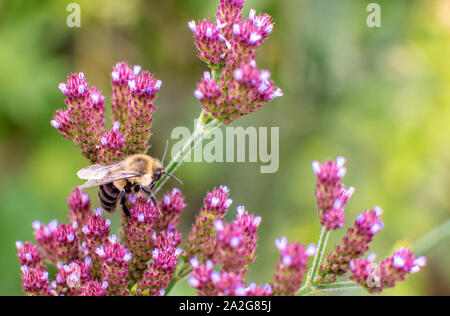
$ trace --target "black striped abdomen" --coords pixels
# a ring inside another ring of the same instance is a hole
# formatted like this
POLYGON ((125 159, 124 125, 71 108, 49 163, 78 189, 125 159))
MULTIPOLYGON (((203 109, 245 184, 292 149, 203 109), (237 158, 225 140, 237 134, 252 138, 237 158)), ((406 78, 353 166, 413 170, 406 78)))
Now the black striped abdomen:
POLYGON ((103 185, 99 187, 98 195, 100 203, 103 209, 108 212, 113 212, 116 208, 119 201, 117 201, 118 197, 119 197, 120 191, 115 187, 113 183, 103 185))

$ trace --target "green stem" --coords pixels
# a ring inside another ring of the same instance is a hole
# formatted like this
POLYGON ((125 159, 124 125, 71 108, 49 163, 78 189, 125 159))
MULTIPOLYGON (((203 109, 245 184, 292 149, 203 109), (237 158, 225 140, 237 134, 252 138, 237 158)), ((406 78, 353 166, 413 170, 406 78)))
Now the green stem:
MULTIPOLYGON (((212 121, 208 123, 204 123, 202 119, 203 115, 203 111, 197 122, 194 132, 190 137, 184 144, 182 148, 166 167, 166 173, 174 174, 183 163, 187 157, 191 154, 192 150, 198 146, 202 141, 204 137, 213 131, 217 128, 221 126, 221 123, 216 120, 212 120, 212 121)), ((170 178, 166 175, 161 181, 157 183, 154 189, 154 193, 156 194, 168 180, 170 178)))
POLYGON ((297 292, 296 296, 302 296, 307 294, 311 292, 316 288, 314 283, 318 273, 320 266, 322 263, 330 233, 330 232, 323 228, 322 229, 317 247, 317 251, 314 258, 312 266, 307 276, 304 286, 297 292))
POLYGON ((192 269, 190 265, 186 263, 186 258, 184 258, 183 261, 176 272, 172 279, 169 283, 165 290, 165 296, 168 296, 169 294, 172 290, 176 283, 180 282, 178 281, 183 281, 192 271, 192 269))
POLYGON ((318 285, 314 288, 318 291, 323 292, 327 292, 341 290, 357 289, 362 288, 354 282, 352 281, 342 281, 344 282, 339 282, 328 284, 324 284, 318 285))
POLYGON ((310 285, 310 286, 302 290, 300 294, 296 294, 299 296, 307 296, 324 294, 332 292, 339 292, 349 290, 359 289, 361 287, 360 286, 351 281, 345 281, 343 282, 328 284, 310 285))
POLYGON ((439 244, 450 237, 450 220, 448 220, 428 233, 415 242, 412 248, 413 248, 418 255, 425 255, 439 244))

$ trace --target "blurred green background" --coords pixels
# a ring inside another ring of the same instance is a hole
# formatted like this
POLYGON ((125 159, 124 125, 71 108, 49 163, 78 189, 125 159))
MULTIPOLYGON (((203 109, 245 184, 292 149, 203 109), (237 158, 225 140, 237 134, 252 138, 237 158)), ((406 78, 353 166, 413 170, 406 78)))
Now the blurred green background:
MULTIPOLYGON (((280 126, 280 171, 275 174, 259 174, 259 164, 185 164, 177 175, 183 180, 188 205, 180 228, 187 234, 207 191, 224 183, 231 188, 234 205, 245 204, 248 210, 263 217, 257 259, 248 278, 259 283, 269 282, 279 258, 273 240, 286 234, 290 241, 315 242, 320 230, 315 208, 313 175, 310 162, 345 155, 348 160, 348 173, 344 182, 358 189, 347 208, 349 221, 364 209, 379 205, 383 207, 386 227, 376 238, 372 246, 380 258, 391 254, 395 246, 411 244, 450 217, 450 0, 430 0, 376 1, 382 6, 382 28, 368 28, 366 24, 368 0, 248 0, 246 12, 252 7, 273 15, 276 25, 275 33, 258 54, 258 65, 272 71, 274 79, 284 91, 285 97, 265 106, 262 111, 236 122, 235 126, 280 126)), ((70 142, 63 139, 49 123, 55 110, 63 107, 63 97, 57 87, 69 73, 83 71, 91 83, 103 90, 105 96, 110 95, 109 75, 115 62, 122 61, 139 64, 165 82, 157 101, 159 108, 154 117, 151 155, 159 157, 175 126, 186 126, 191 129, 201 107, 192 94, 205 66, 196 57, 191 33, 186 24, 189 20, 215 16, 217 0, 166 0, 162 1, 118 0, 77 1, 82 7, 82 28, 68 28, 66 6, 72 1, 50 0, 0 0, 0 295, 21 295, 21 288, 15 240, 32 240, 31 221, 67 220, 66 198, 73 187, 81 183, 74 174, 88 163, 70 142)), ((384 294, 390 295, 450 295, 450 245, 448 240, 426 253, 430 263, 424 271, 384 294)), ((184 283, 176 287, 174 294, 194 294, 184 283)), ((339 241, 345 231, 333 233, 332 242, 339 241)), ((119 214, 108 215, 118 228, 119 214)))

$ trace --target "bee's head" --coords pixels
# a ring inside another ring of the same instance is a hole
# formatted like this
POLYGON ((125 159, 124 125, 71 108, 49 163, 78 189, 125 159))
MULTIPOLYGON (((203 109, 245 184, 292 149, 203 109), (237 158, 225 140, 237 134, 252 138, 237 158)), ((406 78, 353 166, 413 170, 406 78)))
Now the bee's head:
POLYGON ((165 172, 164 168, 161 167, 156 169, 155 170, 153 174, 153 180, 154 182, 158 182, 165 173, 165 172))

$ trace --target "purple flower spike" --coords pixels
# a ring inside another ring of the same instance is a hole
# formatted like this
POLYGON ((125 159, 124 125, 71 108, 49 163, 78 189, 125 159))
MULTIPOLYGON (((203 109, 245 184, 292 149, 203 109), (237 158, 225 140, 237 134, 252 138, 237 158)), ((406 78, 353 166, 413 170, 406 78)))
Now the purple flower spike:
POLYGON ((79 227, 82 227, 85 223, 90 214, 90 202, 89 195, 82 190, 81 188, 77 187, 71 193, 67 200, 69 207, 71 210, 69 214, 69 218, 71 219, 72 223, 77 223, 79 227))
POLYGON ((336 278, 345 274, 350 269, 350 261, 360 258, 366 254, 375 235, 384 227, 384 223, 380 219, 382 212, 379 207, 375 207, 374 209, 358 215, 353 227, 348 229, 347 234, 343 239, 341 243, 335 247, 335 252, 328 256, 326 264, 321 267, 321 281, 328 283, 336 281, 336 278))
POLYGON ((17 258, 19 259, 21 266, 26 266, 30 268, 41 269, 39 270, 45 271, 45 268, 43 264, 43 260, 40 254, 39 250, 37 246, 29 242, 22 243, 21 241, 16 242, 16 246, 18 250, 17 258))
POLYGON ((209 65, 214 75, 209 74, 202 79, 195 90, 194 95, 202 104, 205 120, 214 118, 223 123, 228 125, 238 118, 252 113, 260 109, 265 103, 283 95, 282 91, 270 79, 270 73, 264 70, 260 70, 256 67, 255 54, 265 39, 273 32, 274 26, 272 19, 268 14, 257 15, 255 10, 250 11, 249 19, 243 19, 242 12, 245 0, 222 0, 218 8, 216 24, 206 19, 197 23, 193 21, 189 22, 188 26, 194 34, 195 42, 199 52, 198 57, 209 65))
POLYGON ((232 200, 229 197, 229 191, 228 187, 222 186, 218 189, 216 189, 206 195, 208 196, 204 200, 204 204, 188 238, 186 249, 188 258, 196 257, 200 262, 204 262, 209 259, 212 259, 213 255, 216 251, 215 241, 216 231, 213 223, 217 220, 223 220, 228 208, 232 204, 232 200))
POLYGON ((413 252, 404 248, 395 251, 393 256, 386 259, 379 264, 374 263, 371 259, 358 259, 351 262, 350 267, 352 274, 351 279, 365 288, 369 293, 381 293, 386 288, 391 288, 395 286, 397 282, 404 281, 407 275, 419 272, 422 268, 426 266, 426 258, 422 257, 416 258, 413 252))
POLYGON ((65 103, 68 108, 64 111, 58 110, 50 124, 61 133, 64 138, 73 140, 74 143, 81 148, 83 155, 93 162, 98 162, 96 147, 99 143, 104 131, 105 116, 104 113, 105 109, 103 105, 104 98, 100 92, 94 87, 90 87, 86 81, 83 73, 73 74, 67 78, 67 82, 59 84, 59 88, 66 97, 65 103))
POLYGON ((142 198, 138 198, 131 206, 129 218, 123 214, 122 230, 123 234, 122 238, 125 242, 125 245, 133 255, 133 258, 130 262, 130 277, 138 280, 142 275, 147 267, 147 263, 152 257, 152 251, 154 247, 154 241, 151 236, 156 232, 156 225, 159 215, 158 209, 154 206, 152 202, 142 198))
POLYGON ((280 251, 280 262, 277 266, 277 269, 274 275, 274 280, 271 287, 273 290, 274 295, 289 296, 293 296, 300 287, 305 270, 306 272, 308 258, 312 257, 315 253, 315 246, 311 245, 307 248, 297 243, 293 243, 291 244, 287 243, 287 239, 284 237, 277 241, 276 244, 280 251))
POLYGON ((345 158, 339 157, 335 162, 329 161, 322 165, 318 162, 313 162, 313 170, 318 179, 316 186, 316 193, 315 193, 319 210, 318 214, 322 225, 328 230, 335 230, 343 227, 345 220, 344 208, 354 192, 354 188, 350 188, 347 190, 344 185, 340 182, 346 173, 345 162, 345 158))
POLYGON ((55 264, 60 261, 64 261, 65 262, 74 260, 78 256, 79 250, 79 239, 76 226, 65 224, 58 225, 57 221, 52 221, 48 226, 44 225, 39 225, 38 229, 34 231, 34 235, 42 254, 47 260, 49 262, 55 264))
POLYGON ((185 202, 185 198, 181 192, 181 191, 177 189, 173 189, 170 193, 166 194, 163 199, 159 203, 159 208, 164 216, 158 216, 158 221, 157 225, 159 231, 167 230, 171 225, 175 226, 179 224, 181 214, 186 206, 185 202))
POLYGON ((94 258, 100 262, 100 266, 99 275, 101 280, 109 282, 106 291, 106 295, 119 295, 123 296, 128 294, 128 282, 127 278, 129 273, 129 262, 133 256, 118 242, 110 242, 108 241, 104 247, 100 247, 95 253, 94 258))
POLYGON ((50 286, 48 278, 48 272, 42 270, 38 268, 34 268, 23 265, 21 268, 22 276, 22 284, 24 292, 29 296, 53 296, 50 286))

